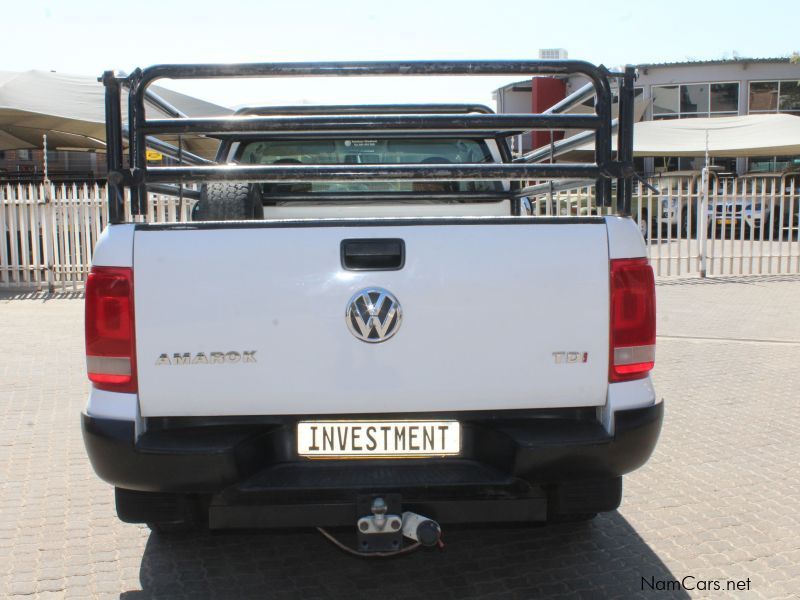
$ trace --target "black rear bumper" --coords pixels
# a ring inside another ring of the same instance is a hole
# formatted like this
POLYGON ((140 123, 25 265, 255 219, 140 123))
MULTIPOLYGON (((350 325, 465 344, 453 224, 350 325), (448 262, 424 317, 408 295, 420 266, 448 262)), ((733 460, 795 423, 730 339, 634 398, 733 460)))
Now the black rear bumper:
POLYGON ((397 481, 402 471, 407 486, 419 480, 425 487, 451 480, 439 474, 434 481, 429 481, 433 466, 474 464, 475 468, 462 477, 462 481, 487 479, 497 481, 511 478, 540 483, 596 478, 618 477, 641 466, 651 455, 659 435, 663 417, 663 402, 651 406, 615 412, 614 435, 609 435, 597 420, 544 417, 532 410, 527 417, 506 418, 502 411, 476 418, 467 413, 456 416, 463 423, 463 451, 460 459, 370 461, 308 460, 294 455, 294 426, 289 418, 285 424, 223 424, 150 430, 135 441, 133 422, 82 416, 83 435, 88 454, 96 473, 104 480, 118 487, 143 491, 194 493, 215 493, 253 478, 273 482, 279 488, 339 489, 367 484, 385 485, 397 481))
POLYGON ((453 516, 452 502, 457 499, 465 520, 494 520, 486 502, 504 507, 496 515, 504 520, 536 520, 559 503, 562 512, 594 512, 616 508, 619 503, 619 484, 608 485, 646 462, 657 442, 663 418, 663 402, 649 407, 615 412, 614 435, 609 435, 597 420, 577 413, 556 415, 532 411, 525 413, 463 413, 452 415, 462 423, 462 457, 450 459, 375 460, 307 460, 294 454, 294 420, 287 418, 281 423, 203 423, 167 420, 134 440, 134 423, 82 416, 85 445, 95 471, 103 479, 124 490, 181 495, 199 495, 211 499, 210 517, 214 526, 290 526, 306 524, 312 511, 317 525, 334 525, 345 519, 352 523, 353 505, 357 496, 371 493, 396 494, 425 514, 443 513, 439 506, 448 506, 448 515, 453 516), (582 506, 586 497, 594 497, 594 504, 582 506))

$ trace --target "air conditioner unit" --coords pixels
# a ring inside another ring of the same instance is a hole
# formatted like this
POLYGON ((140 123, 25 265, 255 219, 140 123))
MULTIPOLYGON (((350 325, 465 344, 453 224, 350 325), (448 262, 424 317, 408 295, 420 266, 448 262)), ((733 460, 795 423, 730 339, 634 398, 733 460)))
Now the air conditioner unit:
POLYGON ((560 48, 552 48, 550 49, 539 49, 539 58, 548 60, 557 59, 568 59, 568 53, 566 49, 560 48))

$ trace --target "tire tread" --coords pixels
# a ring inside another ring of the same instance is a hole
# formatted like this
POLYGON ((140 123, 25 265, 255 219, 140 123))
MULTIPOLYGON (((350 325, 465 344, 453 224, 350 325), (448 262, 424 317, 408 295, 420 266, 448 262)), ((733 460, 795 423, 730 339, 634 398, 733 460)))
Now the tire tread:
POLYGON ((203 186, 193 220, 200 221, 217 221, 246 220, 263 218, 263 207, 261 203, 261 197, 258 187, 247 183, 214 182, 203 186))

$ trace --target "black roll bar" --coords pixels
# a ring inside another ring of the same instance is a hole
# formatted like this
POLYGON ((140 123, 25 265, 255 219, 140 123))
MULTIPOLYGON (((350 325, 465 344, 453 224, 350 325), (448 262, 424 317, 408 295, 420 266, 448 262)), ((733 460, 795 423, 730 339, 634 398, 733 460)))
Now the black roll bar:
MULTIPOLYGON (((634 84, 637 72, 633 66, 627 66, 619 86, 619 110, 617 131, 618 141, 617 160, 622 164, 631 165, 631 175, 633 175, 633 131, 635 91, 634 84)), ((624 216, 630 216, 631 211, 632 191, 633 187, 632 176, 619 178, 617 189, 616 207, 618 213, 624 216)))
POLYGON ((554 177, 589 178, 598 178, 606 176, 600 168, 591 164, 527 164, 523 165, 483 163, 462 167, 451 164, 339 165, 226 165, 215 166, 148 167, 147 183, 157 183, 231 181, 253 182, 272 181, 290 182, 325 181, 329 182, 354 180, 392 182, 403 181, 421 181, 464 180, 497 181, 554 177))
MULTIPOLYGON (((610 205, 611 177, 626 179, 632 175, 632 78, 630 112, 623 108, 628 96, 620 95, 620 115, 626 118, 620 129, 618 160, 613 160, 611 142, 611 78, 627 80, 628 73, 609 72, 605 67, 574 60, 535 60, 527 61, 453 61, 278 63, 159 65, 136 70, 124 79, 107 72, 103 78, 106 88, 108 148, 109 180, 112 223, 123 219, 120 189, 125 185, 131 189, 133 215, 145 214, 147 184, 158 184, 223 181, 353 181, 525 180, 547 178, 589 178, 597 180, 597 205, 610 205), (397 76, 509 76, 564 75, 581 74, 588 79, 596 99, 594 114, 494 114, 479 105, 443 105, 442 111, 432 108, 409 113, 398 104, 380 108, 347 106, 307 112, 297 107, 251 108, 227 118, 189 118, 145 119, 145 103, 150 85, 159 79, 219 79, 223 78, 397 76), (195 165, 171 167, 148 167, 145 152, 148 136, 159 134, 201 134, 223 136, 302 136, 346 133, 359 134, 425 132, 425 137, 455 132, 492 132, 492 138, 537 129, 586 129, 594 131, 594 163, 525 164, 355 165, 195 165), (129 87, 130 169, 122 168, 122 126, 119 105, 119 84, 129 87)), ((625 187, 617 199, 619 208, 624 211, 625 187)))
POLYGON ((394 114, 466 114, 470 113, 491 114, 496 112, 489 107, 479 104, 443 104, 390 104, 368 105, 314 105, 280 106, 246 107, 240 108, 235 111, 234 115, 254 115, 269 116, 292 115, 346 115, 350 114, 363 115, 394 114))
MULTIPOLYGON (((296 192, 280 193, 269 193, 269 202, 310 202, 331 201, 362 202, 366 203, 380 201, 407 201, 411 202, 437 200, 443 201, 464 200, 464 192, 443 192, 400 191, 396 192, 372 192, 368 193, 330 192, 323 195, 316 193, 300 193, 296 192)), ((469 192, 469 202, 495 202, 509 199, 509 192, 469 192)))
POLYGON ((501 131, 505 130, 525 132, 534 129, 601 129, 602 120, 595 115, 580 114, 548 115, 505 114, 499 115, 470 114, 457 116, 433 114, 429 115, 356 115, 322 116, 271 116, 168 119, 151 119, 142 124, 141 128, 146 134, 155 135, 166 133, 175 134, 197 134, 258 133, 268 137, 272 135, 343 132, 368 132, 375 134, 392 131, 501 131))
POLYGON ((108 206, 110 223, 117 223, 125 221, 124 208, 124 191, 120 181, 115 183, 112 173, 121 173, 123 168, 123 133, 122 129, 120 79, 111 71, 106 71, 101 79, 105 87, 106 141, 106 149, 108 177, 108 206))

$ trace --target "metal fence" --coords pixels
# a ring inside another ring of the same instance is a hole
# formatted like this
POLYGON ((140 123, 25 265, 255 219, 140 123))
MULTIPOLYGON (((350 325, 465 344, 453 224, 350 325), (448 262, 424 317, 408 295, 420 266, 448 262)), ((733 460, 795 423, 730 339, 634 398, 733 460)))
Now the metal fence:
MULTIPOLYGON (((800 273, 800 185, 792 179, 765 176, 704 181, 697 177, 673 177, 656 192, 638 183, 634 188, 632 211, 646 240, 650 259, 658 276, 708 276, 730 274, 800 273)), ((97 185, 5 185, 0 185, 0 288, 47 289, 65 291, 81 286, 89 270, 95 244, 108 220, 105 188, 97 185)), ((596 207, 594 187, 589 186, 566 191, 541 194, 531 199, 530 212, 537 215, 566 216, 609 214, 611 209, 596 207)), ((158 222, 189 221, 193 200, 149 194, 147 220, 158 222)), ((126 210, 130 209, 130 198, 126 196, 126 210)))
MULTIPOLYGON (((657 276, 711 276, 715 275, 800 273, 800 242, 797 237, 800 226, 800 187, 796 177, 765 176, 722 179, 713 177, 707 181, 700 176, 670 177, 652 181, 657 191, 636 182, 634 186, 631 212, 647 242, 648 254, 657 276)), ((612 208, 596 208, 594 187, 589 186, 570 190, 544 194, 532 199, 531 210, 536 215, 566 216, 611 214, 612 208)))

